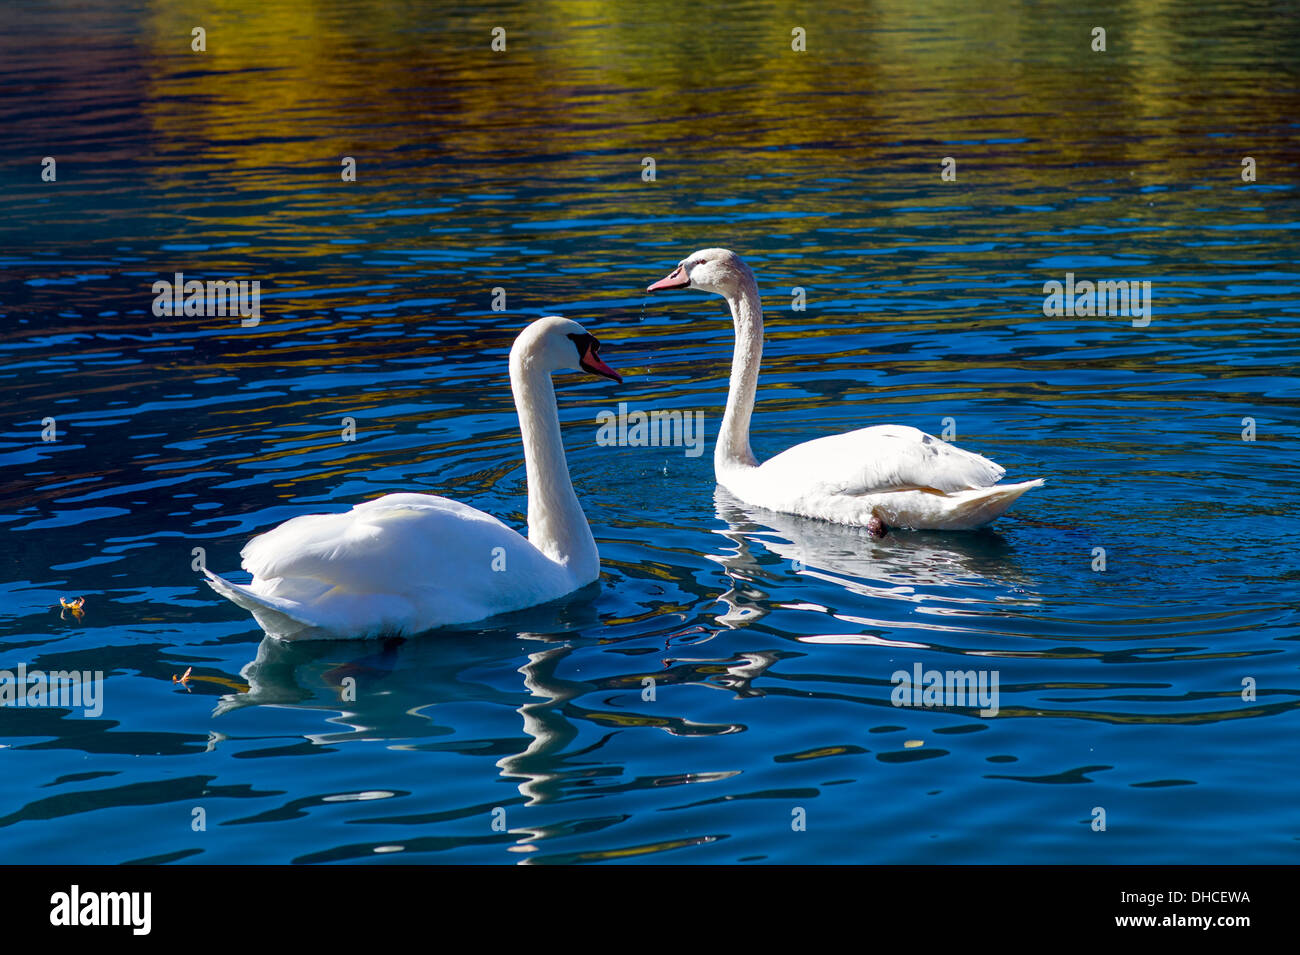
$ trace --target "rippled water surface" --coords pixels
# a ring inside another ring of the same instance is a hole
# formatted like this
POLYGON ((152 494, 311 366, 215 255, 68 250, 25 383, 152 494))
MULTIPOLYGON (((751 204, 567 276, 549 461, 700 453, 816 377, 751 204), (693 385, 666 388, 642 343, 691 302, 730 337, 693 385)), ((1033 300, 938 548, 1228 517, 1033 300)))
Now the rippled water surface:
POLYGON ((1293 4, 1203 4, 1195 17, 1167 5, 820 4, 797 16, 775 2, 442 5, 224 2, 205 9, 109 1, 0 9, 0 668, 103 670, 103 710, 0 707, 0 858, 7 862, 588 862, 1287 862, 1300 856, 1296 776, 1300 675, 1296 493, 1300 28, 1293 4), (600 337, 626 385, 567 375, 557 383, 569 466, 604 559, 601 583, 568 603, 482 628, 396 640, 279 644, 198 581, 192 552, 236 576, 242 543, 283 520, 405 489, 451 495, 523 527, 526 485, 505 360, 513 335, 534 316, 573 317, 600 337), (759 458, 815 436, 883 422, 957 431, 957 443, 998 460, 1012 479, 1047 478, 990 532, 865 534, 751 509, 715 489, 710 448, 725 397, 732 333, 720 298, 641 291, 697 247, 736 248, 758 273, 769 332, 752 438, 759 458), (261 280, 262 320, 153 316, 151 283, 175 274, 261 280), (595 419, 618 404, 705 412, 709 451, 598 445, 595 419), (892 706, 894 671, 996 670, 1000 712, 892 706), (1152 318, 1043 316, 1043 283, 1078 279, 1151 281, 1152 318), (207 52, 190 50, 193 26, 206 28, 207 52), (1095 25, 1107 27, 1106 52, 1090 49, 1095 25), (793 27, 807 30, 807 52, 791 51, 793 27), (506 28, 507 51, 490 50, 493 27, 506 28), (81 621, 58 604, 84 595, 81 621))

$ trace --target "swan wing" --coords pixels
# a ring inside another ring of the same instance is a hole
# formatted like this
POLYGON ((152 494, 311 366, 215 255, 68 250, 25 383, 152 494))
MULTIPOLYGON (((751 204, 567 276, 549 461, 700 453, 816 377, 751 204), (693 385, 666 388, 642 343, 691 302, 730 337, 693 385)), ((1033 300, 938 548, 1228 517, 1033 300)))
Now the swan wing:
POLYGON ((796 445, 759 466, 765 481, 782 482, 790 486, 816 484, 827 494, 857 496, 893 491, 918 490, 948 493, 992 486, 1005 475, 1005 469, 978 454, 971 453, 913 427, 885 425, 824 437, 796 445))
POLYGON ((418 494, 392 494, 358 505, 345 513, 303 515, 289 520, 249 541, 241 553, 243 568, 259 579, 309 577, 362 590, 389 591, 397 583, 429 575, 454 566, 456 560, 486 555, 489 561, 492 545, 528 545, 526 539, 494 517, 457 501, 437 496, 418 494))
POLYGON ((275 609, 319 627, 369 632, 381 629, 409 631, 476 620, 560 597, 582 585, 564 567, 543 555, 528 540, 493 516, 448 498, 419 494, 392 494, 356 506, 346 513, 298 516, 251 540, 242 551, 242 566, 255 577, 248 591, 273 601, 275 609))

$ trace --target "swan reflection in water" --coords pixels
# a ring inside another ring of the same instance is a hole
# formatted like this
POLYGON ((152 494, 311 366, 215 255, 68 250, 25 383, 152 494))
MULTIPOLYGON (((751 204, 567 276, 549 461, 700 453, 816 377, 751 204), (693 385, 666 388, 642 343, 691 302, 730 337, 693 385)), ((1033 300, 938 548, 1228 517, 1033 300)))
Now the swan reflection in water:
MULTIPOLYGON (((735 545, 709 557, 723 566, 733 585, 718 598, 727 608, 714 618, 725 627, 743 627, 779 608, 827 614, 843 622, 876 629, 965 630, 957 618, 973 615, 1005 615, 1041 601, 1029 588, 1032 582, 1019 565, 1013 547, 996 531, 954 533, 890 531, 886 537, 875 537, 867 527, 847 526, 748 506, 719 485, 715 492, 715 514, 727 527, 714 531, 735 545), (852 610, 864 609, 875 616, 833 610, 817 600, 827 600, 828 588, 819 585, 803 591, 787 579, 792 575, 807 577, 868 599, 866 604, 854 600, 852 610), (774 600, 761 582, 780 579, 781 597, 774 600), (765 559, 759 549, 780 560, 765 559)), ((923 647, 927 644, 887 639, 868 632, 800 636, 803 642, 880 644, 890 646, 923 647)))
POLYGON ((426 706, 464 701, 499 703, 516 700, 521 639, 562 645, 567 636, 600 625, 591 597, 598 593, 598 584, 579 590, 578 599, 520 612, 503 619, 529 629, 452 628, 406 638, 335 640, 284 640, 268 635, 261 640, 255 658, 239 670, 248 690, 222 696, 212 715, 217 716, 252 705, 284 705, 337 712, 331 721, 349 729, 306 736, 312 742, 326 745, 362 739, 421 740, 454 732, 450 728, 438 727, 426 706))
MULTIPOLYGON (((562 799, 581 784, 582 792, 709 781, 735 774, 703 772, 682 777, 626 780, 623 765, 595 752, 616 732, 656 729, 678 736, 702 736, 741 732, 743 725, 695 722, 684 716, 665 716, 662 695, 653 706, 642 702, 643 681, 649 674, 659 686, 689 683, 749 696, 761 694, 751 683, 777 659, 776 654, 742 653, 729 660, 676 660, 664 670, 659 656, 633 658, 649 669, 580 681, 559 675, 567 657, 600 626, 594 604, 582 603, 553 610, 549 623, 541 610, 531 612, 526 622, 549 625, 535 630, 486 630, 437 633, 385 640, 284 641, 267 635, 258 646, 256 657, 239 670, 248 690, 221 696, 213 716, 221 716, 249 706, 279 706, 324 712, 336 731, 303 734, 312 745, 335 745, 359 741, 380 741, 395 749, 461 754, 479 760, 492 759, 498 775, 514 784, 520 797, 514 804, 531 805, 562 799), (501 708, 511 708, 522 722, 522 734, 502 730, 501 708)), ((537 841, 553 834, 549 829, 518 826, 514 820, 501 839, 513 841, 512 851, 532 852, 537 841)), ((211 745, 219 745, 225 735, 214 732, 211 745)))

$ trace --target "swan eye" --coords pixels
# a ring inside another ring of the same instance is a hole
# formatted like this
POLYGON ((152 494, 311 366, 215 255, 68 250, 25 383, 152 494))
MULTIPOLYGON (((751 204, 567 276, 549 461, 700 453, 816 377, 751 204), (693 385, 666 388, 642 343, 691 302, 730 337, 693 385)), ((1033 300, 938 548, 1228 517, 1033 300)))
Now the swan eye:
POLYGON ((569 334, 568 336, 574 343, 580 358, 584 356, 588 350, 593 352, 597 352, 599 348, 599 342, 589 333, 585 335, 569 334))

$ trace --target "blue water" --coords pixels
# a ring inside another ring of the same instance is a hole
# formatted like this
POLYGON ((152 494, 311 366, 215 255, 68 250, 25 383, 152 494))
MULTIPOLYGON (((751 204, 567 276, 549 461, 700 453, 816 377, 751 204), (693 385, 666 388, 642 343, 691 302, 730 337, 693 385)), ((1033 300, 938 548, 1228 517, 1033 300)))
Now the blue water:
POLYGON ((0 668, 102 670, 103 710, 0 706, 0 862, 86 862, 1288 862, 1300 857, 1296 767, 1300 672, 1296 491, 1300 34, 1268 5, 1211 3, 1189 18, 1143 3, 1091 11, 1063 5, 825 5, 799 19, 776 3, 444 6, 435 11, 357 1, 278 8, 236 1, 207 16, 207 52, 190 51, 191 11, 127 2, 0 12, 0 601, 0 668), (601 583, 572 601, 483 628, 385 641, 279 644, 199 581, 194 548, 219 572, 236 572, 241 545, 281 521, 403 489, 450 495, 523 527, 526 490, 505 361, 511 339, 531 318, 558 312, 585 324, 626 385, 567 376, 557 386, 570 470, 603 556, 601 583), (956 443, 999 461, 1012 479, 1047 478, 990 532, 866 534, 749 509, 715 488, 711 458, 733 341, 721 299, 641 291, 692 250, 733 247, 758 273, 769 331, 752 437, 760 459, 819 435, 885 422, 956 431, 956 443), (262 321, 153 316, 151 283, 175 274, 262 281, 262 321), (628 408, 705 412, 707 453, 597 444, 597 414, 628 408), (1000 711, 892 705, 892 674, 922 669, 997 671, 1000 711), (1151 281, 1152 319, 1043 315, 1044 282, 1077 279, 1151 281), (1095 24, 1108 25, 1108 51, 1088 49, 1095 24), (807 53, 789 50, 797 25, 807 29, 807 53), (339 179, 343 156, 356 159, 356 182, 339 179), (496 25, 507 28, 507 51, 489 49, 496 25), (84 595, 81 620, 59 605, 84 595))

